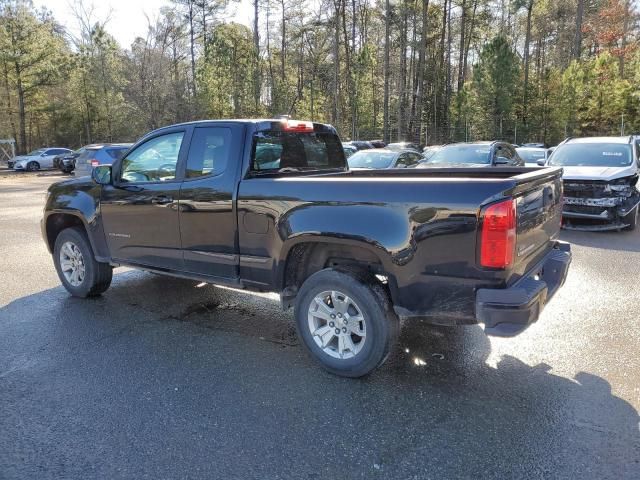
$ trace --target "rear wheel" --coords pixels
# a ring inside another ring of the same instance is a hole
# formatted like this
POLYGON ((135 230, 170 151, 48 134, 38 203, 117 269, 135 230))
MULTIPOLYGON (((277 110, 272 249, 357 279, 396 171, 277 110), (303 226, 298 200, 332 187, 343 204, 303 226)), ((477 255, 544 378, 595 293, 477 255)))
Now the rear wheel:
POLYGON ((637 226, 638 220, 639 215, 640 205, 634 208, 634 210, 629 213, 625 218, 625 222, 629 224, 625 229, 626 230, 630 231, 635 230, 636 226, 637 226))
POLYGON ((27 164, 26 169, 28 171, 36 171, 40 170, 40 166, 38 162, 32 161, 27 164))
POLYGON ((64 287, 74 296, 82 298, 101 294, 109 288, 112 278, 112 267, 108 264, 95 261, 89 241, 84 231, 76 227, 64 229, 56 239, 53 256, 57 273, 64 287))
POLYGON ((305 281, 296 298, 296 321, 298 334, 310 354, 327 370, 337 375, 349 377, 359 377, 367 374, 384 363, 397 337, 398 321, 394 313, 390 310, 386 292, 375 279, 363 274, 342 272, 330 269, 326 269, 314 274, 305 281))

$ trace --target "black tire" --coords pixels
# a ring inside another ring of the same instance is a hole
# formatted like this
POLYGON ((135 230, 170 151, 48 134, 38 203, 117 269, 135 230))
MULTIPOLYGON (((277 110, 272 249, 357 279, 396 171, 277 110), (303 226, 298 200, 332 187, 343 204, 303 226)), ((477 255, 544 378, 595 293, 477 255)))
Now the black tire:
POLYGON ((625 222, 629 224, 624 230, 631 231, 635 230, 637 225, 639 213, 640 205, 635 207, 632 211, 628 213, 624 220, 625 222))
POLYGON ((27 164, 26 169, 28 171, 36 171, 40 170, 40 166, 39 163, 35 161, 32 161, 27 164))
POLYGON ((296 298, 295 309, 296 324, 298 335, 310 355, 321 364, 323 368, 336 375, 353 378, 364 376, 383 364, 387 358, 398 336, 399 324, 397 317, 390 307, 390 302, 385 288, 371 275, 355 272, 346 272, 329 269, 325 269, 310 276, 303 284, 296 298), (354 300, 361 312, 366 324, 366 339, 359 352, 350 358, 336 358, 325 352, 315 341, 309 323, 309 309, 316 296, 323 292, 337 290, 354 300))
POLYGON ((54 247, 53 258, 56 270, 63 285, 72 296, 83 298, 99 295, 108 289, 112 280, 112 267, 107 263, 102 263, 95 260, 90 243, 83 229, 76 227, 63 229, 56 239, 54 247), (66 242, 70 242, 78 248, 81 253, 84 266, 84 277, 79 285, 72 285, 63 272, 61 266, 60 253, 63 246, 66 242))

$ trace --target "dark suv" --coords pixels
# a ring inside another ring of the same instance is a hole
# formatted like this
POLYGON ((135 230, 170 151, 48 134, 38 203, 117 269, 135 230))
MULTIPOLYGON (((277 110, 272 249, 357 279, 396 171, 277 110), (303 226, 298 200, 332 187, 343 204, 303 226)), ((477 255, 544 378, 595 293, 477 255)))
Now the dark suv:
POLYGON ((80 154, 84 151, 84 146, 83 148, 76 150, 72 152, 68 152, 61 154, 57 156, 53 159, 53 167, 65 173, 70 173, 74 170, 75 166, 75 161, 80 154))
POLYGON ((118 144, 101 144, 89 145, 82 148, 80 154, 75 160, 75 174, 78 176, 90 175, 94 166, 105 164, 111 164, 115 161, 123 157, 132 144, 128 143, 120 143, 118 144))

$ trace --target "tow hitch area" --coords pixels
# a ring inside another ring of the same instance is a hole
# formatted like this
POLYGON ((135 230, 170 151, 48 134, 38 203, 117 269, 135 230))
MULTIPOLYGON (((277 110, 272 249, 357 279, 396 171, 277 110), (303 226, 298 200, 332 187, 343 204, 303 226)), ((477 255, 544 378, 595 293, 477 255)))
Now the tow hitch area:
POLYGON ((617 230, 634 226, 637 220, 640 195, 636 187, 638 176, 634 176, 608 181, 601 181, 591 180, 587 181, 565 179, 564 187, 563 228, 571 230, 583 230, 594 231, 617 230))

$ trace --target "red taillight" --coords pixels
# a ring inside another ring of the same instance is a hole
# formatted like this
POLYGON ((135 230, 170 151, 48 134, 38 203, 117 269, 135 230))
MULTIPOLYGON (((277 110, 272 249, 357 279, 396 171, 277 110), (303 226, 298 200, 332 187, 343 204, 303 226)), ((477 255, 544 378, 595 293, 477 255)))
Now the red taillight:
POLYGON ((90 161, 92 167, 95 167, 101 164, 100 163, 98 160, 94 159, 90 161))
POLYGON ((309 121, 305 121, 287 120, 286 119, 282 121, 282 127, 284 131, 295 132, 313 132, 314 130, 313 123, 309 121))
POLYGON ((482 224, 480 252, 480 263, 482 267, 499 268, 505 268, 513 263, 516 238, 516 201, 511 199, 488 206, 482 211, 482 224))

